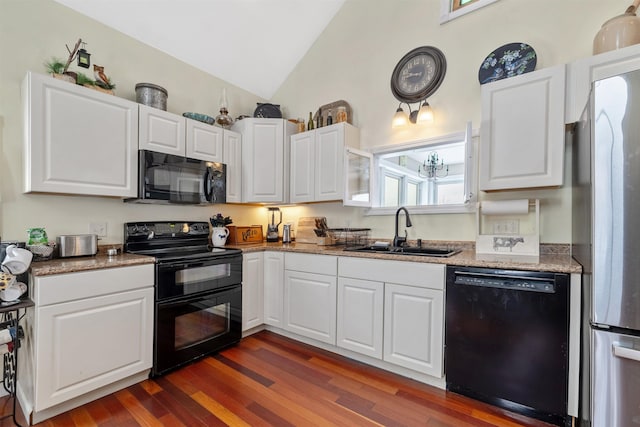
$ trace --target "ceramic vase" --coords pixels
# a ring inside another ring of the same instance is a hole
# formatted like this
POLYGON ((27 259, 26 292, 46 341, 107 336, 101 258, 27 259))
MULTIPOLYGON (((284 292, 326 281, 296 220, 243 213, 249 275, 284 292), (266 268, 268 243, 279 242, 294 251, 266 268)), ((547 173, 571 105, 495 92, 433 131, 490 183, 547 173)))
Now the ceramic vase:
POLYGON ((227 227, 213 227, 211 231, 211 242, 212 246, 216 247, 220 247, 225 245, 227 238, 229 234, 229 231, 227 227))

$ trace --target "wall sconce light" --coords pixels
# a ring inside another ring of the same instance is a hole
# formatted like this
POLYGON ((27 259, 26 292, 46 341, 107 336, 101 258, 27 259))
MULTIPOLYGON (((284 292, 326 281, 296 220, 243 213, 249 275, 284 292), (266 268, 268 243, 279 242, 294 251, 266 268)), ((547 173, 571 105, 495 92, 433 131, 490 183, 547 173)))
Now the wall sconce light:
POLYGON ((444 177, 448 175, 449 166, 444 164, 443 159, 439 159, 437 152, 431 152, 423 163, 423 165, 418 165, 418 173, 420 177, 424 177, 430 179, 435 179, 439 177, 444 177))
POLYGON ((410 122, 414 124, 418 123, 425 124, 433 123, 434 119, 433 110, 427 101, 423 100, 422 104, 419 109, 413 110, 411 108, 411 104, 406 103, 409 109, 409 115, 401 108, 402 102, 400 102, 392 121, 392 127, 397 128, 406 126, 410 122))

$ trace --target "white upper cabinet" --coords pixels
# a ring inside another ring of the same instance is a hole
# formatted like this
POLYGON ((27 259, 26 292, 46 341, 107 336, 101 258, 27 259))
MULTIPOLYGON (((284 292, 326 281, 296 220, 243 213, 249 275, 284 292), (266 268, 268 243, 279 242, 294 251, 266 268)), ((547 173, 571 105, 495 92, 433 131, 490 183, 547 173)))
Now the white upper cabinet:
POLYGON ((224 129, 165 111, 144 105, 139 105, 139 148, 148 150, 214 162, 223 162, 223 139, 224 129))
POLYGON ((565 64, 482 85, 481 91, 482 111, 479 170, 479 189, 484 191, 559 186, 563 184, 564 150, 565 127, 564 122, 565 74, 565 64))
POLYGON ((289 164, 289 138, 295 130, 295 125, 283 119, 247 118, 234 123, 233 130, 241 133, 242 139, 242 202, 285 203, 289 201, 289 194, 283 190, 289 187, 289 167, 283 167, 289 164))
POLYGON ((581 59, 568 65, 568 80, 566 110, 566 123, 572 123, 578 121, 586 105, 592 82, 614 76, 620 74, 640 69, 640 44, 620 49, 611 51, 581 59))
POLYGON ((291 202, 307 202, 341 200, 345 199, 345 150, 350 147, 359 148, 359 130, 350 124, 343 122, 309 131, 296 134, 291 137, 291 179, 290 192, 291 202))
POLYGON ((223 155, 224 135, 227 131, 222 128, 210 125, 205 123, 190 119, 185 119, 186 123, 186 157, 199 159, 214 162, 223 162, 223 155))
POLYGON ((23 82, 24 130, 24 191, 123 197, 137 197, 138 108, 138 104, 115 96, 106 94, 47 76, 28 72, 23 82))
POLYGON ((237 132, 228 130, 224 130, 223 135, 223 157, 222 162, 227 165, 227 184, 226 199, 227 203, 238 203, 242 201, 242 171, 241 167, 242 159, 242 140, 241 135, 237 132))
POLYGON ((186 139, 185 130, 185 118, 166 111, 143 105, 139 105, 139 148, 159 152, 181 156, 185 156, 185 143, 186 139))

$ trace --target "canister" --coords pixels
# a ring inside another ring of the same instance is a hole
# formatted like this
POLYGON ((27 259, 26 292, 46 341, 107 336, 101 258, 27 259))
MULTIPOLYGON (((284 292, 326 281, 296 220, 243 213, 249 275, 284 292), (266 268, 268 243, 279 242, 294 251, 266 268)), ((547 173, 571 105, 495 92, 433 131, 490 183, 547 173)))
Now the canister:
POLYGON ((135 85, 136 93, 136 101, 141 104, 166 111, 167 107, 167 101, 168 93, 166 89, 157 85, 149 83, 139 83, 135 85))

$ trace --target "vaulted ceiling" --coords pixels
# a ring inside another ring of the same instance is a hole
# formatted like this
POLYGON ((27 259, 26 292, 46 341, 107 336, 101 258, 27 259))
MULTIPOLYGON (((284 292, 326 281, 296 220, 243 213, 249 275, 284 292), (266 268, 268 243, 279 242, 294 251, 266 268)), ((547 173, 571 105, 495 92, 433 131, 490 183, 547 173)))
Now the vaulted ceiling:
POLYGON ((54 0, 64 5, 210 74, 266 99, 270 99, 333 18, 345 0, 94 0, 54 0))

